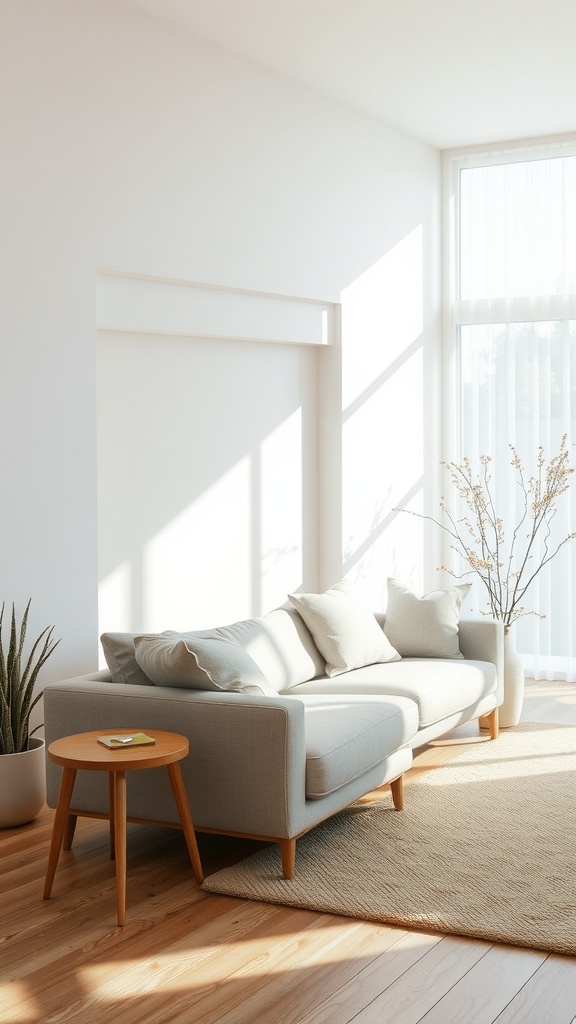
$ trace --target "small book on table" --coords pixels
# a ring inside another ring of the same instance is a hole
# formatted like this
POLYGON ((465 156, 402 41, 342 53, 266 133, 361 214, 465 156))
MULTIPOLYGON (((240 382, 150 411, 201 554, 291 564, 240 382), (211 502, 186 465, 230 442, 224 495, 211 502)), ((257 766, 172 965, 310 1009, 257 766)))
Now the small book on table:
POLYGON ((122 749, 137 746, 154 744, 156 739, 142 732, 136 732, 138 733, 118 734, 98 737, 98 742, 106 747, 113 749, 122 749))

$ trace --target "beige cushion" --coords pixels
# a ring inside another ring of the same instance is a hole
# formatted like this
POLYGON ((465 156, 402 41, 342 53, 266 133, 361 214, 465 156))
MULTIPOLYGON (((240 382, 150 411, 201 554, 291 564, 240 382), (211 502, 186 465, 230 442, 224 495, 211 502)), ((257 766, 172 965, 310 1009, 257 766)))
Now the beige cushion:
POLYGON ((206 640, 169 631, 158 635, 142 635, 135 638, 135 656, 139 665, 155 685, 182 687, 203 690, 232 691, 246 693, 276 695, 275 691, 254 661, 238 644, 220 637, 216 637, 206 640))
POLYGON ((461 602, 470 589, 470 584, 460 585, 433 592, 421 597, 394 579, 388 579, 388 601, 384 630, 388 639, 402 657, 462 658, 458 639, 461 602))
POLYGON ((350 580, 343 580, 322 594, 290 594, 289 598, 304 620, 326 662, 326 675, 332 676, 369 664, 398 660, 399 654, 391 645, 375 618, 374 614, 358 597, 355 586, 350 580))

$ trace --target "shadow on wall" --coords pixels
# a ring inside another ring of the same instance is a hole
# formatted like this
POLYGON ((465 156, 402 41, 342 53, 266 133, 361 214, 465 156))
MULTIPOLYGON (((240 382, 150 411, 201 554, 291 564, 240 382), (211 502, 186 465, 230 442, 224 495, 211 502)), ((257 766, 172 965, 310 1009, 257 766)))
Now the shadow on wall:
POLYGON ((149 630, 203 628, 263 612, 284 602, 289 591, 329 585, 345 574, 357 579, 375 608, 385 605, 387 575, 398 575, 417 584, 422 562, 420 528, 412 517, 397 517, 391 510, 400 503, 420 511, 425 458, 423 230, 419 226, 342 293, 342 346, 309 346, 101 331, 98 336, 98 398, 100 593, 100 629, 149 630), (329 578, 319 584, 320 550, 326 534, 331 545, 329 578))

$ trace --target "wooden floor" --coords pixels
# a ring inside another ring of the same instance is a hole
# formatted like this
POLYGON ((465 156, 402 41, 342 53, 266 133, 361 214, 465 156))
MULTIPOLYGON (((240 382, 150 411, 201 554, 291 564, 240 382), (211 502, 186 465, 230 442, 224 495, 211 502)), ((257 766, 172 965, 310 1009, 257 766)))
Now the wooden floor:
MULTIPOLYGON (((576 959, 438 934, 412 932, 324 914, 266 905, 203 893, 193 882, 182 834, 137 826, 129 826, 127 926, 117 928, 113 866, 108 857, 106 823, 80 820, 73 850, 62 855, 50 901, 41 900, 53 812, 46 809, 32 825, 0 832, 0 1021, 4 1024, 153 1024, 388 1024, 572 1024, 576 1019, 576 959)), ((576 684, 528 683, 524 714, 526 720, 576 722, 576 684)), ((411 777, 432 769, 478 738, 477 727, 471 724, 418 753, 411 777)), ((198 838, 206 874, 253 851, 257 845, 202 835, 198 838)))

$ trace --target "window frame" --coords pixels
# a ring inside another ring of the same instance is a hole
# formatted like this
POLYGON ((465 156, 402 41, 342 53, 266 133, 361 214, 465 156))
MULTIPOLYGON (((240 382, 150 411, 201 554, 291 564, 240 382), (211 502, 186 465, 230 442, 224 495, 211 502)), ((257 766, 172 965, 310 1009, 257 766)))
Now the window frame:
POLYGON ((462 458, 461 418, 462 396, 461 392, 460 327, 470 325, 532 322, 556 320, 576 320, 576 293, 565 295, 545 295, 535 299, 518 296, 514 298, 462 300, 460 296, 460 189, 461 171, 470 168, 548 159, 561 156, 576 156, 576 132, 567 135, 443 151, 442 157, 442 321, 443 401, 444 416, 441 431, 443 458, 462 458))
MULTIPOLYGON (((520 296, 466 300, 460 298, 459 266, 460 262, 460 182, 462 169, 549 159, 566 156, 576 157, 576 133, 555 137, 445 151, 442 156, 442 304, 443 420, 441 426, 441 448, 443 460, 460 462, 465 454, 463 450, 463 390, 461 356, 461 330, 464 326, 487 324, 511 324, 576 321, 576 293, 554 294, 526 297, 520 296)), ((558 657, 537 647, 523 659, 526 672, 538 679, 576 679, 576 654, 572 640, 572 654, 558 657)), ((449 539, 442 533, 443 564, 450 566, 452 562, 449 539)), ((576 541, 569 557, 574 565, 576 541)), ((442 467, 438 467, 439 479, 442 474, 442 467)))

